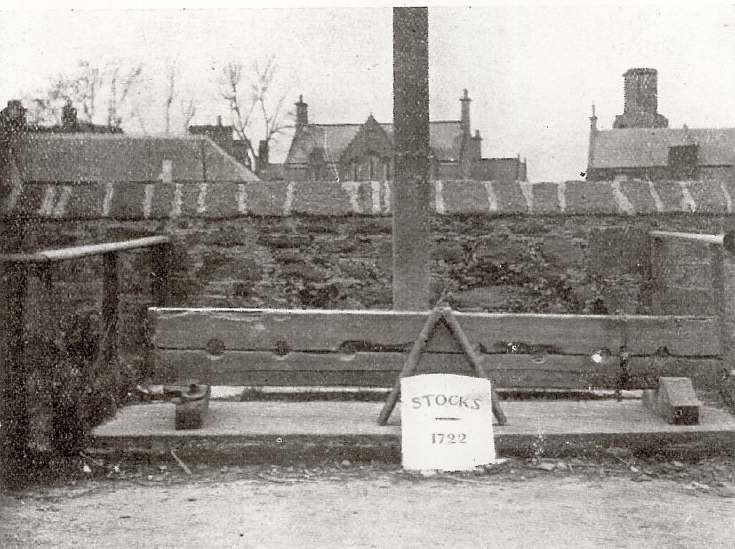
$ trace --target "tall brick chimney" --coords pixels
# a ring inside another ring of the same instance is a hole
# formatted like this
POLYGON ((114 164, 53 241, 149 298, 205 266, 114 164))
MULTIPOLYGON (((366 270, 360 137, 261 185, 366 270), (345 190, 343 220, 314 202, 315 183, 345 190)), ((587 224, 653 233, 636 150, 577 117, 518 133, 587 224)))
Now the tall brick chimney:
POLYGON ((297 130, 306 125, 308 125, 308 104, 303 102, 303 96, 299 94, 299 100, 295 104, 297 109, 296 114, 296 128, 297 130))
POLYGON ((269 144, 267 140, 259 140, 257 168, 259 172, 268 168, 269 162, 269 144))
POLYGON ((470 106, 471 100, 468 95, 468 90, 464 88, 463 93, 463 97, 460 98, 461 106, 461 124, 463 132, 466 136, 471 134, 470 111, 470 106))
POLYGON ((663 128, 668 127, 668 120, 657 112, 657 70, 652 68, 632 68, 624 73, 624 113, 615 117, 613 128, 663 128))

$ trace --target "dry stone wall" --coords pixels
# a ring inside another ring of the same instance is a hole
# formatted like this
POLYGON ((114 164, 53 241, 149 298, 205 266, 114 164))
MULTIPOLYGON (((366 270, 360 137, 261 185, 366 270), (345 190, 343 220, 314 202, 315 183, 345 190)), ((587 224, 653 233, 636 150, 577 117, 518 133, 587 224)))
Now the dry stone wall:
MULTIPOLYGON (((170 281, 176 306, 203 306, 355 308, 389 308, 391 304, 391 186, 383 182, 153 183, 138 184, 110 182, 97 184, 28 184, 0 188, 1 226, 10 231, 11 219, 23 219, 26 226, 23 248, 27 251, 165 233, 175 239, 175 268, 170 281)), ((433 241, 432 286, 435 297, 447 291, 458 308, 494 311, 579 313, 711 313, 707 254, 678 245, 662 246, 652 266, 648 231, 655 229, 717 233, 731 224, 733 181, 673 182, 616 181, 612 182, 512 183, 441 181, 433 182, 433 241), (658 273, 654 284, 650 277, 652 267, 658 273)), ((60 318, 67 319, 100 309, 101 267, 99 258, 60 264, 54 274, 60 318)), ((143 344, 144 312, 149 300, 147 252, 123 254, 123 345, 133 352, 143 344)), ((43 307, 30 307, 29 326, 44 319, 43 307)), ((41 291, 35 280, 30 286, 32 303, 41 291)))

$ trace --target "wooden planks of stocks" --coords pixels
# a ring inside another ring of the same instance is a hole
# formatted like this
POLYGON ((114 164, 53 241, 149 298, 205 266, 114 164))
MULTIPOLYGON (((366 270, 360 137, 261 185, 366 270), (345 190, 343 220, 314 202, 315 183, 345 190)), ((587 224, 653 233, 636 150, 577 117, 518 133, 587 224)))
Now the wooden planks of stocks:
MULTIPOLYGON (((406 356, 426 320, 428 312, 245 309, 200 308, 194 309, 150 308, 149 313, 155 369, 161 381, 185 381, 192 378, 215 385, 260 386, 342 386, 391 387, 405 362, 406 356)), ((630 380, 627 388, 655 387, 658 376, 670 375, 717 376, 720 368, 718 331, 712 318, 674 317, 454 313, 471 343, 478 349, 491 378, 498 387, 581 389, 617 387, 620 371, 619 353, 623 346, 631 356, 628 365, 630 380), (592 361, 591 354, 604 349, 600 361, 592 361)), ((419 364, 418 373, 444 372, 473 375, 471 367, 446 328, 440 324, 419 364)))

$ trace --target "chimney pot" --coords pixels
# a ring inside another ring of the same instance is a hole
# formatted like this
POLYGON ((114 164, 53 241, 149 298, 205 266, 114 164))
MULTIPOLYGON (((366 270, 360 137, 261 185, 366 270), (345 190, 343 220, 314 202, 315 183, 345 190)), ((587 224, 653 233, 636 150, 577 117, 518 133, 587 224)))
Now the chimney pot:
POLYGON ((471 135, 470 112, 470 104, 471 100, 469 97, 467 89, 463 89, 463 96, 460 100, 461 104, 461 122, 462 130, 465 135, 471 135))
POLYGON ((217 115, 217 125, 221 127, 222 125, 222 117, 221 115, 217 115))

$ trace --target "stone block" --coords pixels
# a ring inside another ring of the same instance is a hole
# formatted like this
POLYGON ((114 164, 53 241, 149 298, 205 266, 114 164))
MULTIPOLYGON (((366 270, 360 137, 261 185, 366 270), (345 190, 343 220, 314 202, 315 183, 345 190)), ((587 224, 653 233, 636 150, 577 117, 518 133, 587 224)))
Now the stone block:
POLYGON ((199 216, 219 219, 236 217, 240 214, 238 209, 239 191, 239 184, 226 182, 228 183, 208 183, 204 195, 200 197, 200 203, 203 200, 205 207, 203 212, 198 212, 199 216))
POLYGON ((681 187, 678 182, 672 181, 654 181, 654 187, 658 194, 662 203, 664 212, 674 212, 687 211, 682 209, 682 201, 684 197, 681 187))
POLYGON ((696 211, 702 213, 727 214, 727 205, 725 197, 720 186, 717 182, 709 181, 692 181, 687 184, 690 193, 696 204, 696 211))
MULTIPOLYGON (((309 215, 349 215, 357 212, 350 198, 350 192, 338 184, 332 184, 324 182, 301 181, 294 184, 293 189, 293 199, 291 205, 291 212, 309 215)), ((353 199, 359 209, 359 189, 355 189, 353 199)), ((367 209, 366 214, 371 212, 367 209)))
POLYGON ((621 213, 613 194, 610 184, 606 182, 569 181, 565 185, 566 213, 571 214, 589 214, 596 213, 617 214, 621 213))
POLYGON ((634 208, 636 214, 657 213, 656 205, 647 181, 626 181, 620 182, 620 187, 621 191, 627 198, 634 208))
POLYGON ((678 425, 699 425, 699 415, 701 403, 696 396, 690 378, 684 377, 659 377, 657 389, 643 391, 643 404, 660 416, 668 423, 678 425))
POLYGON ((15 207, 12 212, 14 214, 19 214, 36 215, 39 211, 41 207, 43 197, 46 191, 46 185, 34 184, 25 184, 15 204, 15 207))
POLYGON ((487 213, 489 210, 489 204, 487 190, 485 186, 482 182, 468 181, 447 181, 442 183, 442 197, 444 208, 446 214, 463 213, 487 213))
POLYGON ((114 190, 110 204, 109 217, 116 219, 142 219, 144 215, 145 184, 139 183, 114 183, 114 190))
POLYGON ((525 198, 521 190, 519 183, 515 182, 493 182, 493 190, 497 200, 498 212, 503 214, 522 213, 528 213, 528 206, 525 198))
POLYGON ((260 216, 281 216, 286 215, 285 205, 286 206, 288 183, 284 182, 254 182, 246 184, 246 196, 247 210, 251 215, 260 216))
POLYGON ((560 213, 561 209, 558 192, 559 192, 559 185, 556 183, 537 183, 532 186, 533 198, 533 213, 560 213))
POLYGON ((75 185, 73 192, 69 198, 63 216, 64 219, 93 219, 101 217, 105 191, 104 186, 94 183, 90 184, 81 184, 75 185))
POLYGON ((173 183, 154 183, 149 188, 151 193, 149 218, 166 218, 170 217, 172 212, 175 193, 175 187, 173 183))

